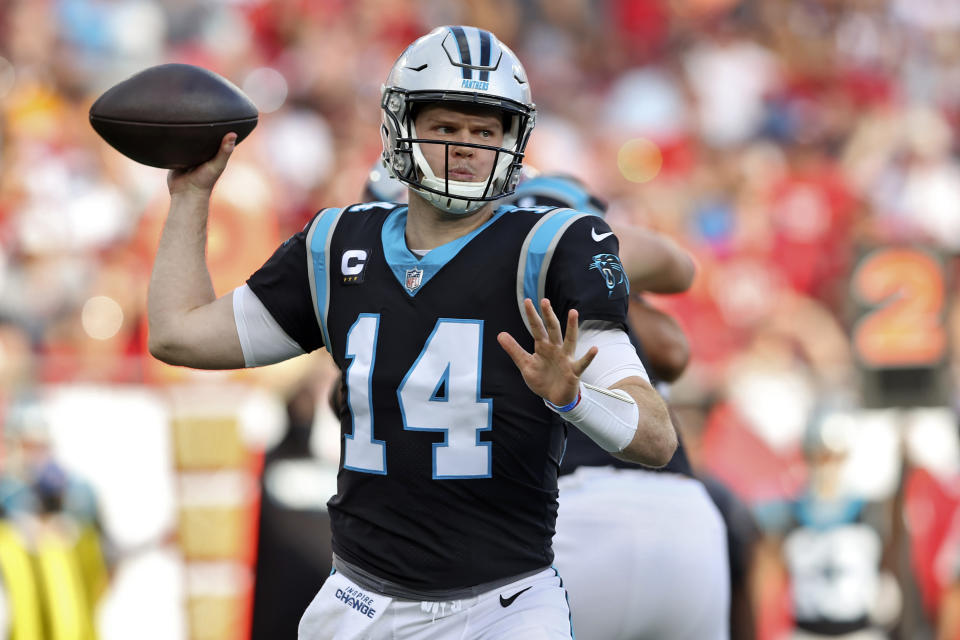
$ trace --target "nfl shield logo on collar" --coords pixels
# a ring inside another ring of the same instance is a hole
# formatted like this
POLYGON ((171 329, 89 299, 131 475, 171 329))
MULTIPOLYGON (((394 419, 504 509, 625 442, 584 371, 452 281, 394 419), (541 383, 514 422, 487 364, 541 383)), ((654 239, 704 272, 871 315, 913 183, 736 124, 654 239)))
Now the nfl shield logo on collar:
POLYGON ((406 270, 405 279, 405 288, 411 293, 418 289, 422 282, 423 270, 416 267, 406 270))

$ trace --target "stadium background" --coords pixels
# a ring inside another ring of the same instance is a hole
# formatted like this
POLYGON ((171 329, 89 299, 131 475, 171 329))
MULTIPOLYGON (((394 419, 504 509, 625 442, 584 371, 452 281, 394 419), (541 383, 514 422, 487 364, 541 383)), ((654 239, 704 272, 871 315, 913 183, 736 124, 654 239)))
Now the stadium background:
MULTIPOLYGON (((381 80, 405 44, 436 25, 464 23, 491 29, 525 61, 540 114, 527 161, 541 170, 574 173, 610 202, 610 217, 647 226, 673 236, 697 258, 698 277, 689 293, 651 300, 678 318, 692 342, 692 363, 673 391, 697 468, 723 481, 752 506, 799 493, 809 477, 802 447, 810 423, 832 424, 846 454, 845 483, 860 495, 891 505, 899 594, 887 602, 897 638, 929 638, 956 575, 960 536, 960 453, 956 415, 956 254, 960 246, 960 3, 934 0, 476 0, 274 0, 4 0, 0 2, 0 423, 3 427, 0 568, 4 573, 3 626, 38 624, 52 638, 248 638, 264 456, 292 426, 311 427, 308 448, 298 447, 271 481, 282 502, 317 533, 304 544, 326 545, 322 504, 334 487, 338 448, 337 426, 324 401, 336 374, 324 353, 255 371, 202 373, 162 366, 145 352, 145 296, 151 260, 168 199, 163 171, 133 164, 99 141, 86 120, 90 104, 104 89, 149 65, 179 61, 209 67, 244 88, 261 110, 260 126, 239 146, 214 198, 208 254, 218 294, 235 287, 320 206, 354 203, 380 150, 378 98, 381 80), (42 603, 51 597, 76 597, 74 613, 51 613, 42 603)), ((758 572, 758 638, 774 638, 787 625, 787 596, 779 577, 758 572)))

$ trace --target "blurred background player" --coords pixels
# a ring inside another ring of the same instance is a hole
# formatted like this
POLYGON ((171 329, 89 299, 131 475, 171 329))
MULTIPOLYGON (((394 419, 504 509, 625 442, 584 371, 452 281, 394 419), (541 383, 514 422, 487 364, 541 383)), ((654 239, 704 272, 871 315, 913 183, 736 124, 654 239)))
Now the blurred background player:
MULTIPOLYGON (((692 264, 687 253, 666 236, 632 225, 620 224, 610 221, 611 227, 621 239, 621 256, 630 279, 632 291, 629 312, 631 336, 648 373, 666 399, 670 400, 670 383, 676 382, 686 368, 690 358, 690 347, 682 328, 674 318, 646 301, 641 292, 678 293, 687 289, 692 279, 692 264)), ((752 640, 756 634, 750 584, 754 566, 754 555, 760 534, 749 506, 728 487, 690 458, 687 440, 693 438, 699 455, 699 443, 705 414, 683 404, 676 406, 671 401, 669 405, 680 443, 674 458, 661 470, 694 476, 701 481, 723 517, 726 526, 727 550, 730 578, 730 637, 739 640, 752 640)), ((603 200, 589 193, 579 179, 565 174, 542 174, 530 169, 513 198, 519 205, 561 206, 578 208, 604 216, 607 206, 603 200)), ((568 471, 582 465, 610 464, 588 446, 576 446, 566 452, 563 469, 568 471), (580 454, 588 456, 579 461, 580 454)), ((572 440, 580 440, 575 433, 571 435, 572 440)))
POLYGON ((844 471, 853 443, 852 416, 841 409, 823 407, 812 415, 804 437, 804 452, 808 466, 808 479, 804 490, 793 499, 760 504, 755 511, 764 533, 760 559, 767 571, 777 571, 789 591, 792 631, 789 636, 793 640, 885 640, 891 637, 889 626, 899 615, 899 596, 890 591, 890 577, 894 573, 895 561, 891 544, 894 528, 891 500, 869 500, 854 491, 846 480, 844 471))
POLYGON ((755 591, 758 587, 756 560, 761 538, 760 529, 749 505, 726 484, 713 476, 705 466, 703 458, 703 441, 706 419, 712 408, 710 399, 696 404, 674 394, 670 401, 670 409, 683 443, 683 448, 698 480, 702 482, 723 517, 726 528, 728 561, 730 576, 730 638, 737 640, 753 640, 758 636, 756 625, 755 591))
POLYGON ((48 638, 52 640, 97 640, 96 612, 109 583, 109 549, 101 522, 97 499, 90 484, 64 468, 54 456, 47 417, 37 399, 22 399, 7 418, 4 431, 8 460, 0 484, 3 488, 0 528, 0 572, 5 592, 10 638, 48 638))
MULTIPOLYGON (((561 469, 560 507, 555 538, 556 565, 567 580, 575 629, 579 637, 629 640, 634 638, 719 639, 729 638, 729 576, 725 528, 721 515, 702 484, 696 480, 681 445, 668 465, 656 471, 619 461, 570 430, 561 469)), ((688 348, 683 333, 675 321, 644 302, 637 291, 678 293, 690 287, 695 271, 690 257, 672 241, 641 228, 611 225, 620 240, 622 260, 631 285, 629 320, 631 338, 653 384, 665 395, 668 384, 678 378, 688 362, 688 348)), ((607 207, 572 176, 542 174, 522 181, 511 200, 521 206, 567 207, 603 216, 607 207)))
POLYGON ((286 423, 282 438, 264 454, 257 544, 256 575, 252 621, 251 640, 267 640, 296 637, 299 618, 331 572, 330 523, 324 502, 330 497, 323 491, 331 483, 323 481, 322 474, 334 475, 336 471, 335 465, 325 465, 316 457, 313 439, 317 405, 318 385, 313 376, 307 376, 295 387, 286 400, 286 423))

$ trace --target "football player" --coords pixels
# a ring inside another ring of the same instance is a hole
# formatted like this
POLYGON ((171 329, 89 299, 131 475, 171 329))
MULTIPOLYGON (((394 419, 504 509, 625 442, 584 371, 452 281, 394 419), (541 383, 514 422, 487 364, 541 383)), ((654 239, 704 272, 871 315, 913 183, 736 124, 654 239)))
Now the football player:
POLYGON ((486 30, 459 26, 438 28, 412 43, 396 61, 381 92, 383 159, 391 174, 409 187, 409 205, 375 202, 321 210, 238 289, 216 299, 204 259, 208 198, 233 149, 236 137, 228 133, 216 158, 198 167, 169 173, 170 208, 156 257, 148 297, 151 353, 171 364, 213 369, 264 365, 326 347, 345 376, 346 393, 341 418, 343 439, 337 493, 329 500, 334 570, 305 612, 299 629, 300 638, 571 638, 569 609, 563 584, 552 564, 558 474, 566 423, 572 424, 613 455, 652 466, 664 465, 676 449, 676 436, 662 400, 650 384, 625 332, 628 284, 617 256, 617 240, 603 220, 576 210, 499 208, 496 201, 513 192, 536 114, 526 73, 512 52, 486 30))
POLYGON ((792 630, 783 636, 792 640, 884 640, 891 637, 888 628, 897 622, 902 597, 894 575, 896 557, 892 543, 895 513, 892 498, 878 500, 867 497, 847 480, 848 463, 856 442, 853 424, 858 415, 841 408, 823 405, 810 412, 802 443, 808 469, 807 486, 795 497, 758 504, 755 509, 764 534, 761 550, 763 566, 773 584, 782 579, 789 584, 792 630))
MULTIPOLYGON (((721 514, 702 483, 696 480, 681 443, 668 465, 657 471, 615 459, 572 428, 561 467, 559 513, 554 541, 555 563, 567 586, 577 637, 610 639, 665 638, 680 640, 718 640, 728 638, 730 589, 726 531, 721 514)), ((620 255, 632 289, 629 313, 629 333, 652 383, 664 394, 685 368, 689 357, 688 342, 676 321, 641 299, 639 290, 679 294, 691 285, 695 269, 688 254, 665 236, 632 225, 610 225, 620 240, 620 255)), ((509 200, 521 206, 548 206, 573 208, 603 217, 607 204, 588 192, 580 181, 570 176, 542 174, 522 182, 509 200)))

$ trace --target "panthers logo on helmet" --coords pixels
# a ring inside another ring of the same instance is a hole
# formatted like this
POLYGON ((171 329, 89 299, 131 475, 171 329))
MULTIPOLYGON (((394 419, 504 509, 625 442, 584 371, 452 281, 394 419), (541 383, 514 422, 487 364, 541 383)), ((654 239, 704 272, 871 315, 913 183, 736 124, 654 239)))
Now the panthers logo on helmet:
POLYGON ((614 289, 621 284, 625 284, 629 290, 629 283, 626 278, 622 265, 617 255, 608 253, 603 253, 593 256, 592 262, 589 266, 589 270, 595 270, 599 271, 603 278, 608 291, 608 297, 612 296, 614 289))

